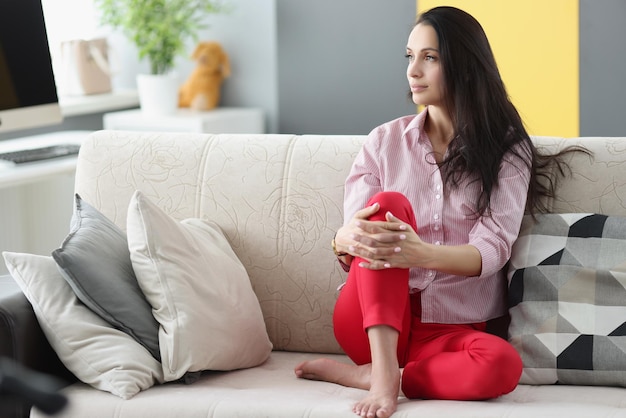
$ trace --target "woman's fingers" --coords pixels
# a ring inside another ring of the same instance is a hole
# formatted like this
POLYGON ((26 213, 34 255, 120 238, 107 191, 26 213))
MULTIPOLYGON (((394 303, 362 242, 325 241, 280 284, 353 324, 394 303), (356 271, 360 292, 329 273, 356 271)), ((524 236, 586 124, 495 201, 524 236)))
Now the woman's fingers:
POLYGON ((376 269, 389 268, 388 258, 393 258, 393 255, 402 252, 402 244, 413 231, 412 227, 395 216, 390 212, 385 213, 385 220, 375 221, 366 220, 381 209, 379 203, 374 204, 362 209, 356 213, 351 224, 349 236, 346 236, 347 240, 348 252, 354 256, 358 256, 368 261, 368 268, 376 269))
POLYGON ((360 210, 355 213, 354 218, 359 219, 366 219, 373 215, 374 214, 380 209, 380 206, 377 202, 372 205, 364 208, 360 210))

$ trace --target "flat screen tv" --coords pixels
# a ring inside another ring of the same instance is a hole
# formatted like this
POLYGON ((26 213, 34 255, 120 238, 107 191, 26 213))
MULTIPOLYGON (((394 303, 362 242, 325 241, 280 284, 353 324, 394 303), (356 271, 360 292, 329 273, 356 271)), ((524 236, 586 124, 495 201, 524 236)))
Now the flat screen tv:
POLYGON ((0 133, 62 123, 62 116, 57 93, 41 0, 0 0, 0 133))

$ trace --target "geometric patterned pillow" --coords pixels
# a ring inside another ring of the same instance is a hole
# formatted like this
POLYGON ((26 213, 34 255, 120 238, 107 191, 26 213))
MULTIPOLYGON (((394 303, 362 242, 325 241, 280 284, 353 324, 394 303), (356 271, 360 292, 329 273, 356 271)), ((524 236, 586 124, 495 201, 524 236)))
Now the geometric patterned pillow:
POLYGON ((522 357, 524 368, 520 383, 531 384, 557 384, 617 386, 626 386, 626 218, 596 214, 539 214, 535 223, 529 215, 524 217, 519 237, 514 245, 508 271, 510 327, 509 340, 522 357))

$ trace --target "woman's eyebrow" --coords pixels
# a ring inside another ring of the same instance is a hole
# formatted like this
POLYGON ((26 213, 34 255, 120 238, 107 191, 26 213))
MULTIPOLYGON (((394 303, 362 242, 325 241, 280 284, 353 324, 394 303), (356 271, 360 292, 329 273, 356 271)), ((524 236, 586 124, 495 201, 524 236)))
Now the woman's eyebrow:
MULTIPOLYGON (((436 48, 432 47, 425 47, 420 50, 420 52, 431 51, 438 52, 440 51, 436 48)), ((412 49, 408 46, 406 48, 407 51, 411 51, 412 53, 412 49)))

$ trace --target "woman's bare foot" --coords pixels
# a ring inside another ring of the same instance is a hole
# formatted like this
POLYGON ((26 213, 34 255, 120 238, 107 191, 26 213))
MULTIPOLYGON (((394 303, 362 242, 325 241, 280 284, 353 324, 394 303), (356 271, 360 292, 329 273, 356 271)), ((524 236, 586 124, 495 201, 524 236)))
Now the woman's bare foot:
POLYGON ((401 373, 399 369, 384 371, 377 372, 373 369, 372 370, 370 381, 371 383, 368 396, 353 406, 353 412, 362 417, 375 418, 388 418, 395 412, 397 408, 400 385, 401 373))
POLYGON ((359 416, 373 418, 388 418, 396 411, 399 392, 401 373, 399 368, 373 373, 371 364, 360 365, 352 365, 324 358, 306 361, 296 366, 294 370, 297 377, 312 380, 318 380, 370 391, 368 395, 353 406, 353 412, 359 416))
POLYGON ((396 411, 400 387, 401 373, 396 352, 399 332, 390 326, 382 325, 375 325, 367 329, 368 338, 372 357, 369 394, 354 406, 353 411, 362 417, 375 418, 388 418, 396 411))
POLYGON ((367 364, 359 366, 340 362, 325 358, 315 359, 317 360, 306 361, 301 363, 295 367, 294 371, 297 377, 312 380, 319 380, 339 384, 344 386, 367 390, 370 388, 370 382, 371 364, 367 364))

